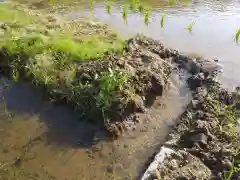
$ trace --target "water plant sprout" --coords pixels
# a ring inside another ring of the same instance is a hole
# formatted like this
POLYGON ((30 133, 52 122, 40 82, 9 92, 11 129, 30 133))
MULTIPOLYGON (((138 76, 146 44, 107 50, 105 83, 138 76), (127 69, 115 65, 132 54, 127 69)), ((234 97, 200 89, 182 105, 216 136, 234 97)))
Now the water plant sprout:
POLYGON ((187 28, 187 29, 191 34, 194 24, 195 26, 195 22, 193 22, 189 24, 187 28))
POLYGON ((161 28, 163 28, 164 27, 166 15, 162 15, 161 20, 161 28))

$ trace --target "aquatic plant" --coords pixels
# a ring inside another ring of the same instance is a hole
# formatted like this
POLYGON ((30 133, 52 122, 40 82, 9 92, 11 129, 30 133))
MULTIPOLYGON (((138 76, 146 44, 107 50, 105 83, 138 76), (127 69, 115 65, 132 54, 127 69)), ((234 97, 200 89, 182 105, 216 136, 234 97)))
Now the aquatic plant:
POLYGON ((106 6, 107 13, 110 15, 111 15, 111 10, 112 6, 109 1, 106 6))
POLYGON ((138 5, 137 0, 132 0, 131 2, 131 6, 129 7, 133 10, 136 10, 137 6, 138 5))
POLYGON ((187 28, 187 29, 191 34, 194 24, 195 26, 195 22, 193 22, 189 24, 187 28))
POLYGON ((90 3, 91 1, 91 8, 93 11, 96 1, 95 0, 91 0, 90 3))
POLYGON ((240 27, 236 32, 234 40, 236 43, 239 43, 240 35, 240 27))
POLYGON ((126 3, 123 8, 122 16, 125 24, 127 24, 128 8, 128 6, 126 3))
POLYGON ((48 0, 50 5, 53 5, 53 0, 48 0))
POLYGON ((162 15, 161 20, 161 28, 163 28, 164 27, 166 15, 162 15))
POLYGON ((144 6, 143 5, 139 3, 138 8, 139 12, 142 13, 144 12, 144 6))
POLYGON ((168 3, 169 1, 169 5, 171 5, 171 6, 175 4, 177 2, 174 0, 169 0, 168 3))
POLYGON ((149 24, 149 20, 151 15, 151 11, 150 8, 147 8, 145 13, 145 17, 144 21, 147 26, 149 24))

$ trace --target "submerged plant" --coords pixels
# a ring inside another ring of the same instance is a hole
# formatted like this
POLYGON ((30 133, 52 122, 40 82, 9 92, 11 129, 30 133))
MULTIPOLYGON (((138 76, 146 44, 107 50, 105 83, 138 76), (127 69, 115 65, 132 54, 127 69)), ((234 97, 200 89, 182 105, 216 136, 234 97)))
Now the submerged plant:
POLYGON ((193 26, 195 25, 195 22, 193 22, 189 24, 187 28, 187 29, 191 34, 193 26))
POLYGON ((240 35, 240 27, 236 32, 234 41, 237 43, 239 43, 240 35))
POLYGON ((161 20, 161 28, 163 28, 164 27, 166 15, 162 15, 161 20))
POLYGON ((146 25, 148 25, 149 24, 149 20, 151 15, 151 11, 149 7, 146 11, 145 16, 145 20, 144 20, 146 25))

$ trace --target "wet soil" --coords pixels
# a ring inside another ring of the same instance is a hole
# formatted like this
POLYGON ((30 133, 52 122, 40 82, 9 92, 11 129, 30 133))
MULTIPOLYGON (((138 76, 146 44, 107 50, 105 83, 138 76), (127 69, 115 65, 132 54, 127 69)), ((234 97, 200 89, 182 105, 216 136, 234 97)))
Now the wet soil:
POLYGON ((2 81, 4 88, 0 97, 5 97, 1 101, 1 144, 1 149, 0 153, 1 161, 0 175, 6 179, 14 180, 17 178, 21 180, 26 179, 80 179, 111 179, 112 175, 120 179, 130 179, 138 176, 149 157, 157 148, 160 141, 164 141, 166 135, 174 123, 174 119, 181 115, 191 98, 184 80, 177 75, 171 78, 172 84, 169 89, 162 98, 158 98, 152 107, 146 110, 147 114, 141 117, 141 122, 136 129, 124 133, 121 138, 115 140, 108 136, 104 129, 100 130, 98 125, 89 122, 79 121, 77 113, 67 106, 50 104, 43 100, 42 92, 35 88, 30 84, 15 83, 6 80, 2 81))
MULTIPOLYGON (((202 167, 204 175, 200 173, 200 177, 208 178, 211 170, 211 177, 215 178, 219 177, 226 166, 230 167, 232 160, 239 154, 239 142, 237 137, 232 135, 226 124, 218 119, 228 119, 231 125, 235 125, 236 114, 230 116, 220 109, 226 106, 236 107, 234 95, 224 90, 211 79, 219 67, 215 62, 180 54, 178 51, 164 47, 160 42, 139 35, 128 40, 125 54, 108 54, 101 60, 81 63, 76 62, 77 69, 76 78, 72 84, 92 84, 91 88, 87 88, 82 92, 87 99, 81 99, 82 103, 87 102, 92 95, 99 92, 101 82, 95 79, 96 75, 112 70, 126 74, 130 77, 124 88, 134 87, 135 97, 127 101, 121 101, 127 96, 124 91, 117 90, 114 102, 109 109, 107 121, 103 121, 102 115, 95 111, 97 107, 87 106, 83 104, 79 107, 60 89, 52 91, 51 95, 57 101, 65 98, 67 104, 73 105, 76 111, 72 111, 71 108, 46 103, 41 100, 43 96, 37 97, 35 92, 32 99, 32 91, 42 93, 31 84, 6 82, 4 90, 2 96, 3 111, 1 144, 2 150, 1 155, 0 176, 10 179, 23 178, 34 179, 103 179, 110 178, 131 179, 136 177, 143 167, 148 158, 165 138, 170 128, 189 102, 189 93, 182 95, 180 88, 186 89, 185 82, 188 73, 193 73, 188 82, 193 93, 194 99, 181 118, 180 123, 170 135, 173 139, 178 138, 177 143, 171 145, 189 153, 190 158, 193 163, 189 165, 181 159, 177 162, 169 163, 181 164, 188 171, 197 167, 202 167), (78 121, 83 105, 88 111, 88 120, 100 119, 104 124, 98 124, 94 121, 78 121), (174 88, 172 81, 174 77, 181 83, 177 88, 178 92, 170 93, 174 88), (231 142, 231 156, 222 155, 223 148, 228 147, 231 142), (15 87, 22 88, 22 93, 18 88, 17 92, 10 93, 15 87), (114 136, 107 135, 105 129, 106 127, 114 136), (29 96, 34 105, 28 102, 29 96), (217 130, 218 125, 224 129, 217 130), (182 70, 186 73, 181 77, 182 70), (121 135, 118 139, 112 138, 121 135)), ((191 179, 193 173, 183 173, 180 178, 191 179)), ((167 177, 171 179, 180 173, 170 171, 167 177)), ((65 86, 65 79, 59 76, 59 84, 65 86)), ((158 173, 165 178, 160 167, 158 173)), ((170 169, 168 160, 165 168, 170 169)), ((233 177, 238 176, 236 172, 233 177)))
POLYGON ((156 170, 153 174, 152 180, 157 175, 159 179, 212 179, 216 180, 225 178, 233 180, 236 180, 240 178, 239 169, 239 161, 240 145, 238 128, 239 114, 239 92, 230 92, 227 90, 222 88, 220 84, 211 78, 207 79, 198 76, 198 78, 190 77, 191 81, 188 83, 193 83, 193 78, 196 81, 204 81, 202 85, 198 84, 193 92, 193 100, 183 114, 177 127, 169 134, 168 141, 163 145, 175 151, 172 155, 159 164, 158 170, 156 170))

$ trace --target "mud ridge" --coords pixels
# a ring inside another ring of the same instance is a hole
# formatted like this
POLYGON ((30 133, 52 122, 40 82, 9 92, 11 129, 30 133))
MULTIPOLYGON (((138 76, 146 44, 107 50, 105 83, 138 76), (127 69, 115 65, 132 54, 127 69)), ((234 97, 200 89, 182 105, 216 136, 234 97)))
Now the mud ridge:
POLYGON ((189 87, 192 89, 193 99, 181 117, 177 125, 169 135, 167 140, 163 145, 159 153, 155 158, 153 162, 146 171, 141 180, 150 179, 159 179, 163 180, 182 179, 190 180, 194 179, 209 180, 209 179, 218 180, 226 179, 233 180, 238 180, 240 177, 239 161, 240 149, 240 135, 238 131, 239 123, 239 96, 240 98, 238 90, 231 92, 221 87, 220 83, 216 81, 217 71, 210 73, 205 73, 200 71, 195 73, 188 79, 189 87))

